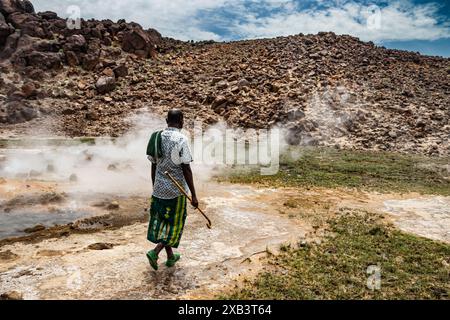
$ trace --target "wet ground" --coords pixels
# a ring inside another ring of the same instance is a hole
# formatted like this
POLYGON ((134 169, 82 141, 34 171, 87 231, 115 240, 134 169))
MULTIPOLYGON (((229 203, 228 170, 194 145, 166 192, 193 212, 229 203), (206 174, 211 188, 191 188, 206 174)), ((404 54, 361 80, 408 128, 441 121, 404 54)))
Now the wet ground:
POLYGON ((17 291, 26 299, 146 299, 209 298, 229 289, 240 276, 249 276, 266 267, 265 260, 287 242, 293 245, 307 241, 319 241, 323 233, 323 221, 343 207, 363 209, 380 213, 402 230, 440 241, 450 242, 450 198, 423 196, 416 194, 386 194, 368 193, 350 190, 310 188, 306 189, 275 189, 215 183, 203 176, 199 177, 198 186, 201 204, 213 222, 213 230, 206 229, 204 218, 190 208, 187 224, 179 250, 183 255, 181 262, 173 269, 165 268, 163 254, 158 272, 150 269, 145 254, 152 246, 146 239, 149 189, 148 163, 142 162, 126 152, 116 153, 114 148, 87 149, 76 145, 66 153, 60 162, 51 162, 61 150, 53 149, 49 153, 31 149, 0 152, 0 255, 0 293, 17 291), (25 157, 26 161, 16 161, 25 157))
POLYGON ((242 186, 215 185, 203 200, 206 211, 211 216, 214 226, 212 230, 208 230, 202 217, 191 210, 180 250, 183 254, 183 259, 177 267, 170 270, 163 265, 164 257, 162 255, 160 271, 154 272, 149 267, 144 253, 152 247, 146 240, 147 223, 138 223, 113 230, 105 230, 89 234, 72 234, 67 237, 43 240, 37 244, 29 243, 16 243, 1 247, 2 252, 10 251, 12 255, 0 262, 0 293, 13 290, 21 292, 26 299, 102 299, 117 298, 121 299, 134 298, 144 299, 211 296, 218 293, 240 275, 258 271, 261 266, 259 259, 265 257, 267 252, 276 252, 282 243, 296 243, 305 239, 312 228, 277 213, 277 204, 266 200, 276 197, 283 197, 280 190, 258 189, 242 186), (110 245, 104 250, 95 250, 88 247, 98 243, 110 245))

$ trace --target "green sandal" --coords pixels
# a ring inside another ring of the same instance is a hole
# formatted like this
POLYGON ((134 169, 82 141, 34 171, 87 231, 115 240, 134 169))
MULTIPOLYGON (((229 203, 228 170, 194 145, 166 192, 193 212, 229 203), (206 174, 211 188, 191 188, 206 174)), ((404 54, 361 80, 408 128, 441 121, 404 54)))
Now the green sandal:
POLYGON ((158 256, 154 250, 150 250, 146 255, 148 259, 151 266, 155 271, 158 270, 158 265, 157 260, 158 262, 158 256))
POLYGON ((174 253, 174 254, 172 258, 167 260, 165 264, 166 266, 170 268, 174 266, 176 263, 177 262, 181 259, 181 255, 178 253, 174 253))

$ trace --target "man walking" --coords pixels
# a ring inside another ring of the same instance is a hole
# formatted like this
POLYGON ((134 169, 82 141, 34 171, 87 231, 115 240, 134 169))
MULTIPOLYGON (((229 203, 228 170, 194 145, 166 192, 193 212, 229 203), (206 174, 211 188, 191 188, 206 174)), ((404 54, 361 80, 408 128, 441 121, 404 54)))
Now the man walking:
POLYGON ((173 267, 181 257, 178 253, 173 252, 172 248, 178 248, 182 235, 187 215, 186 204, 187 200, 174 183, 164 173, 169 172, 180 184, 185 190, 189 187, 192 197, 192 205, 197 209, 198 203, 190 164, 193 160, 187 137, 180 132, 184 125, 183 114, 180 110, 170 110, 167 117, 167 129, 152 134, 147 150, 148 159, 152 162, 152 170, 153 194, 150 207, 150 220, 147 239, 156 244, 155 248, 147 253, 147 257, 153 270, 158 270, 158 260, 159 254, 164 248, 167 254, 166 267, 173 267))

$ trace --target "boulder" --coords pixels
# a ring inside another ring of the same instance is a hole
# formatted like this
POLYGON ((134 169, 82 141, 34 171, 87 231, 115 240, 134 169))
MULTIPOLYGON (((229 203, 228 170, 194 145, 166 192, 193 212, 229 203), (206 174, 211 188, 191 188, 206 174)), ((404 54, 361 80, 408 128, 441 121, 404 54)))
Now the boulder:
POLYGON ((116 80, 114 77, 110 77, 104 76, 98 79, 96 83, 96 88, 98 93, 103 94, 110 92, 114 90, 116 86, 116 80))
POLYGON ((114 77, 115 79, 115 74, 113 70, 109 67, 105 68, 102 72, 102 74, 108 77, 114 77))
POLYGON ((16 12, 27 13, 35 13, 34 8, 31 2, 27 0, 0 0, 0 11, 3 15, 7 16, 11 14, 16 12))
POLYGON ((67 62, 69 66, 78 66, 80 62, 75 52, 71 51, 66 51, 65 53, 67 62))
POLYGON ((82 66, 86 71, 90 71, 95 69, 95 68, 99 62, 99 56, 95 54, 87 54, 82 56, 82 66))
POLYGON ((0 59, 5 59, 9 57, 13 54, 16 49, 18 40, 20 37, 20 32, 15 31, 17 32, 15 32, 8 36, 4 44, 3 48, 0 52, 0 59))
POLYGON ((21 29, 31 22, 35 22, 38 23, 39 19, 31 14, 25 13, 16 12, 8 16, 7 21, 11 23, 16 29, 21 29))
POLYGON ((114 68, 113 70, 116 78, 125 77, 128 75, 128 69, 126 65, 122 64, 114 68))
POLYGON ((162 40, 162 35, 156 30, 151 28, 147 30, 146 31, 146 32, 150 39, 153 44, 159 46, 162 40))
POLYGON ((13 101, 6 104, 4 108, 5 110, 4 115, 0 118, 0 122, 5 123, 14 124, 26 122, 38 117, 38 112, 34 108, 29 106, 29 105, 22 101, 13 101))
POLYGON ((85 37, 82 35, 73 35, 66 39, 66 43, 64 46, 64 50, 66 51, 81 52, 85 52, 87 48, 87 43, 85 37))
POLYGON ((15 32, 15 29, 10 25, 5 22, 0 20, 0 47, 4 46, 6 42, 8 37, 15 32))
POLYGON ((62 68, 61 56, 59 53, 47 52, 38 52, 34 51, 27 54, 23 57, 26 61, 26 65, 38 68, 45 70, 57 70, 62 68))
POLYGON ((53 20, 58 18, 57 14, 55 12, 49 11, 44 11, 46 12, 41 12, 37 14, 43 19, 46 20, 53 20))
POLYGON ((37 95, 37 90, 35 84, 32 82, 28 82, 24 84, 21 89, 23 94, 25 98, 29 98, 37 95))
POLYGON ((122 41, 122 49, 127 52, 133 53, 143 58, 151 57, 156 55, 156 51, 155 48, 156 44, 152 42, 150 37, 145 31, 137 27, 133 29, 124 33, 122 41))
POLYGON ((212 107, 213 110, 215 110, 226 105, 229 102, 227 98, 223 96, 217 96, 213 102, 211 107, 212 107))
POLYGON ((9 14, 7 21, 10 22, 13 27, 17 29, 20 29, 22 34, 26 34, 34 37, 41 38, 47 38, 47 32, 44 27, 41 20, 37 16, 27 13, 20 12, 16 12, 10 15, 9 14))

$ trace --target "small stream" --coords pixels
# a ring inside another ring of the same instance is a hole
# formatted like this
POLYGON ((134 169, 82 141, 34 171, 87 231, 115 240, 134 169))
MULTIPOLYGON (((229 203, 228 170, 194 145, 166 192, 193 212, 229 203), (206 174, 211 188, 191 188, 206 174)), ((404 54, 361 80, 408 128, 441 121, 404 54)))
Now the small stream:
POLYGON ((0 240, 15 237, 25 236, 27 234, 24 230, 40 225, 41 225, 47 228, 59 225, 63 225, 85 218, 92 216, 92 213, 88 213, 80 211, 63 211, 61 212, 56 212, 52 213, 48 212, 39 212, 41 213, 33 212, 0 212, 0 240))

